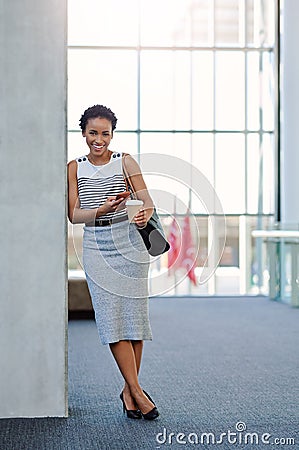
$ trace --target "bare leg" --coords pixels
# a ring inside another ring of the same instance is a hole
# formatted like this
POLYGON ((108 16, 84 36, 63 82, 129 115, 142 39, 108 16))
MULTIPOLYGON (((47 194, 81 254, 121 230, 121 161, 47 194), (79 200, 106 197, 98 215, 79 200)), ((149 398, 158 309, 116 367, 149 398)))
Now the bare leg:
MULTIPOLYGON (((135 357, 137 373, 137 376, 139 373, 141 362, 143 347, 143 341, 141 340, 132 340, 134 341, 130 341, 133 347, 133 349, 135 357)), ((125 380, 125 384, 123 390, 124 399, 128 409, 136 410, 138 408, 135 401, 134 400, 131 395, 130 389, 128 384, 125 380)))
MULTIPOLYGON (((138 379, 137 368, 134 350, 133 346, 131 341, 119 341, 119 342, 110 344, 110 348, 112 353, 121 372, 129 388, 131 395, 141 412, 145 414, 155 407, 151 401, 145 396, 139 384, 138 379)), ((130 407, 132 406, 126 403, 127 409, 136 409, 130 407)))
POLYGON ((133 349, 135 356, 137 371, 137 375, 139 372, 141 363, 143 348, 143 341, 141 340, 131 341, 133 348, 133 349))

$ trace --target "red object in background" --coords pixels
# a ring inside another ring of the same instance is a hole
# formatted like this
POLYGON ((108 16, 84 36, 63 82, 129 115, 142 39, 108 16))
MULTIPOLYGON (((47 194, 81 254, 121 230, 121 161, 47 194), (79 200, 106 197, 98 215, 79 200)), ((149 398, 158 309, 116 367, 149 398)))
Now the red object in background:
POLYGON ((198 285, 197 284, 194 268, 195 270, 196 263, 196 251, 195 247, 193 243, 190 224, 190 216, 186 215, 183 222, 182 233, 182 242, 179 256, 176 267, 185 268, 187 271, 187 275, 194 285, 198 285))
POLYGON ((175 218, 174 217, 170 226, 170 229, 168 237, 168 241, 170 245, 170 248, 167 254, 168 256, 168 269, 175 269, 177 265, 177 259, 179 255, 180 251, 180 232, 178 224, 175 218))

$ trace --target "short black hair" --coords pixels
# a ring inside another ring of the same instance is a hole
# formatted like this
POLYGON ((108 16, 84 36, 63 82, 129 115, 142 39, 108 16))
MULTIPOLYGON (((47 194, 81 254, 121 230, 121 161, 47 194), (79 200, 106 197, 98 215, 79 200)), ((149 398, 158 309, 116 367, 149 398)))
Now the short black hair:
POLYGON ((107 107, 102 105, 94 105, 94 106, 87 108, 84 112, 80 119, 79 124, 82 131, 83 132, 85 131, 87 123, 88 120, 92 118, 104 118, 110 121, 112 125, 112 132, 114 131, 116 127, 117 119, 115 115, 110 108, 107 107))

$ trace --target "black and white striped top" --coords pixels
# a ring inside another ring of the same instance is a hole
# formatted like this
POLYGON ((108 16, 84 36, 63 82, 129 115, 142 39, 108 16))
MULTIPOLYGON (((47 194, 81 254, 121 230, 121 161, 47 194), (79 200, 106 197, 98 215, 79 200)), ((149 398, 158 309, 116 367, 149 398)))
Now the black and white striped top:
MULTIPOLYGON (((77 176, 80 205, 81 209, 90 209, 97 208, 106 202, 107 197, 115 195, 126 190, 126 186, 123 175, 122 162, 122 154, 114 151, 111 156, 110 160, 107 164, 100 166, 93 165, 88 159, 86 155, 76 159, 77 163, 77 176)), ((107 219, 123 217, 127 216, 126 210, 124 209, 117 211, 108 213, 100 217, 102 219, 107 219)))

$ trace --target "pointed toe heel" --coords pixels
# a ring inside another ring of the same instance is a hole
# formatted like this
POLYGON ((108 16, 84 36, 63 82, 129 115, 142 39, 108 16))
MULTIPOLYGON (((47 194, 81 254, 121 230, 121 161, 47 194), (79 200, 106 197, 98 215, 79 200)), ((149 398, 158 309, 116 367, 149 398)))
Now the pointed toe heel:
POLYGON ((152 420, 156 419, 159 415, 158 409, 155 406, 152 410, 145 414, 141 413, 143 418, 146 420, 152 420))
POLYGON ((122 402, 123 406, 123 413, 126 414, 127 417, 131 419, 141 419, 142 417, 141 411, 137 410, 128 410, 125 404, 123 396, 123 391, 120 395, 120 398, 122 402))
MULTIPOLYGON (((142 414, 142 417, 146 420, 152 420, 156 419, 159 415, 159 411, 158 410, 155 406, 152 410, 145 414, 142 414)), ((155 402, 154 401, 148 393, 144 390, 143 391, 143 392, 150 401, 155 405, 155 402)))

